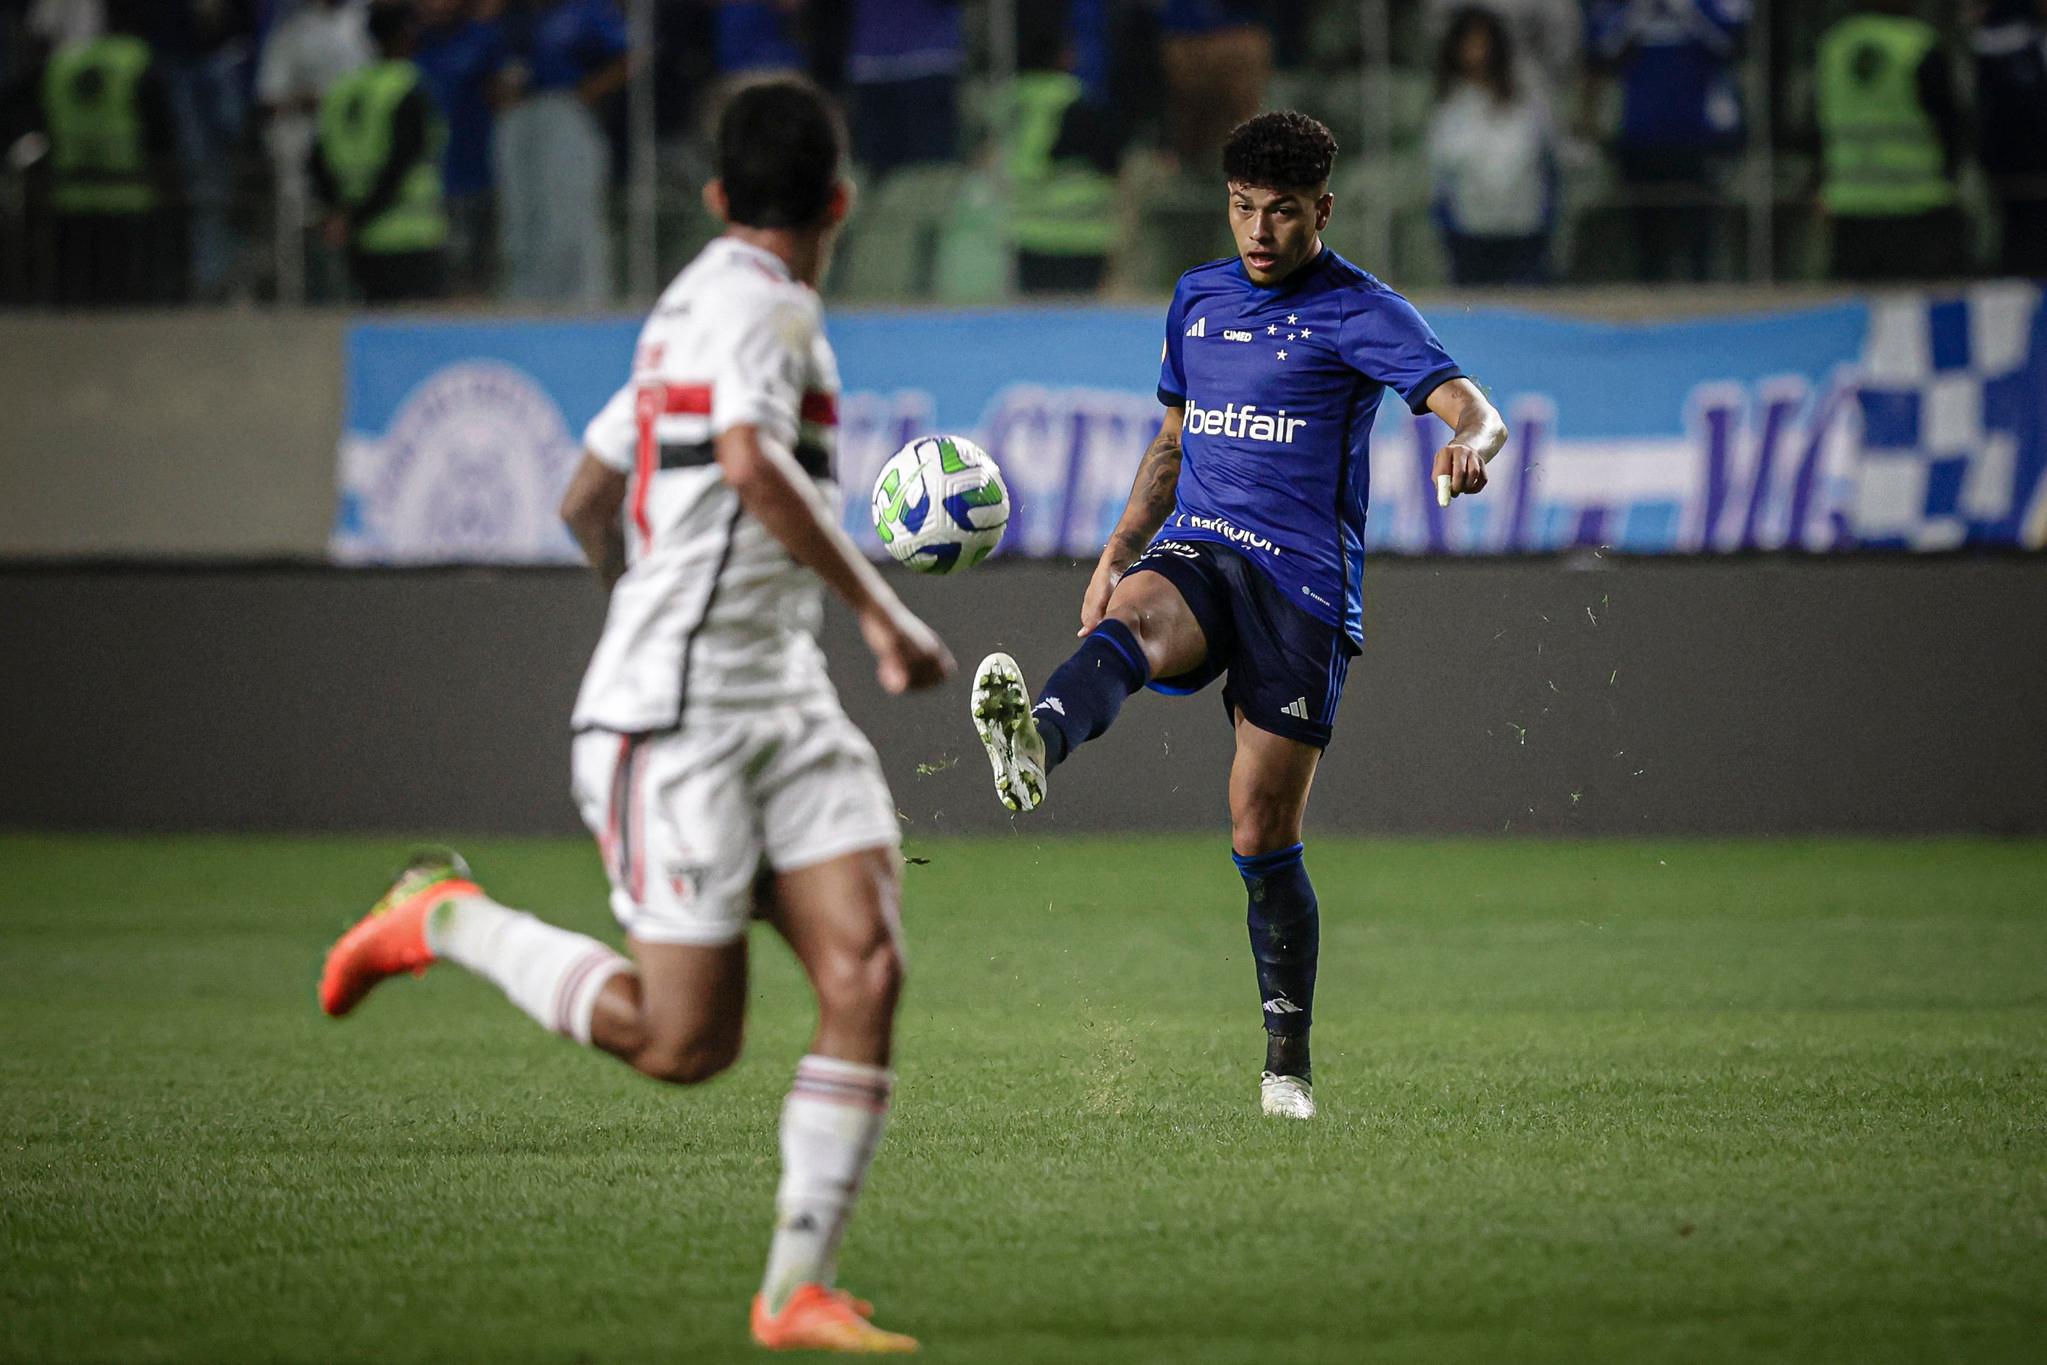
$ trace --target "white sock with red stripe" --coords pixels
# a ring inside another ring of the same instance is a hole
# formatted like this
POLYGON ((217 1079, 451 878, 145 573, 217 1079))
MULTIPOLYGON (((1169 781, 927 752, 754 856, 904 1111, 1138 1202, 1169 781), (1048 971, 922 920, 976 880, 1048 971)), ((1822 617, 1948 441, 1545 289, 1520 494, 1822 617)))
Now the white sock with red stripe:
POLYGON ((425 927, 428 946, 436 957, 465 967, 497 985, 515 1006, 548 1029, 587 1046, 591 1040, 591 1020, 600 991, 615 973, 631 969, 629 961, 595 939, 550 925, 526 913, 504 907, 483 896, 461 896, 444 901, 429 913, 425 927))
POLYGON ((779 1310, 796 1288, 805 1283, 834 1284, 839 1243, 884 1129, 893 1083, 892 1074, 885 1068, 812 1054, 802 1058, 781 1115, 780 1136, 783 1170, 776 1201, 777 1223, 761 1291, 771 1312, 779 1310))

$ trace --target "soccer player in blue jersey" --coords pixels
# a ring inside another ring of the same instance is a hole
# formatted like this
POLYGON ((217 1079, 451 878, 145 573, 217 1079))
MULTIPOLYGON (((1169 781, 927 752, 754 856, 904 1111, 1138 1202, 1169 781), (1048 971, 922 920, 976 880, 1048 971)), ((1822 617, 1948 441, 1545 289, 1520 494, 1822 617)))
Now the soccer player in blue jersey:
POLYGON ((1050 772, 1111 725, 1126 698, 1141 687, 1188 695, 1225 676, 1222 698, 1237 741, 1229 782, 1233 857, 1249 894, 1248 924, 1268 1041, 1260 1104, 1267 1115, 1314 1117, 1309 1045, 1319 938, 1318 901, 1304 865, 1301 826, 1312 780, 1331 728, 1350 662, 1362 647, 1361 566, 1368 493, 1370 427, 1388 387, 1416 413, 1434 412, 1453 432, 1432 463, 1437 492, 1445 497, 1479 492, 1507 434, 1500 417, 1406 299, 1320 242, 1334 204, 1327 187, 1337 146, 1324 125, 1295 111, 1255 116, 1234 130, 1223 152, 1228 212, 1239 253, 1182 275, 1169 310, 1158 391, 1165 415, 1081 603, 1081 647, 1052 673, 1034 707, 1015 660, 998 652, 982 662, 973 687, 973 714, 1005 805, 1024 812, 1043 802, 1050 772))

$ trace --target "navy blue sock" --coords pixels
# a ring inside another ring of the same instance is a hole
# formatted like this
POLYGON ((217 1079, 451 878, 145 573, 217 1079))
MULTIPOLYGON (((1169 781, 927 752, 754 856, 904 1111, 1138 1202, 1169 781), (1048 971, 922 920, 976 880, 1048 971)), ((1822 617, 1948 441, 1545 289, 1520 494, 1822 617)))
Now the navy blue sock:
POLYGON ((1148 681, 1149 668, 1135 636, 1121 621, 1106 619, 1087 636, 1078 650, 1051 674, 1032 713, 1045 744, 1048 770, 1064 760, 1073 749, 1109 729, 1125 700, 1148 681))
POLYGON ((1303 844, 1297 843, 1279 850, 1250 857, 1232 854, 1248 893, 1248 929, 1258 979, 1264 1022, 1268 1037, 1268 1070, 1309 1078, 1308 1034, 1311 1027, 1319 945, 1319 904, 1303 862, 1303 844))

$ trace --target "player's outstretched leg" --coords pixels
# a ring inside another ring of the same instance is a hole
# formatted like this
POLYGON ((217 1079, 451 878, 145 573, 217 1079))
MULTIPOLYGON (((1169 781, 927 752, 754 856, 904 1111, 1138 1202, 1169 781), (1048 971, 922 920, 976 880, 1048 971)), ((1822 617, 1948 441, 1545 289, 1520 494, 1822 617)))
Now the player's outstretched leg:
POLYGON ((462 858, 451 850, 431 849, 417 853, 383 897, 328 953, 319 989, 321 1007, 332 1017, 347 1016, 378 983, 400 973, 422 974, 434 962, 446 957, 490 979, 520 1009, 548 1029, 588 1045, 592 1015, 598 996, 615 975, 632 970, 626 959, 598 941, 494 904, 479 888, 462 858))
POLYGON ((977 729, 990 756, 999 797, 1011 810, 1031 810, 1043 801, 1048 773, 1077 746, 1104 733, 1115 720, 1125 700, 1151 678, 1144 648, 1128 625, 1112 617, 1101 622, 1085 639, 1078 650, 1050 674, 1042 697, 1033 707, 1015 661, 1006 654, 991 654, 977 671, 973 693, 973 713, 977 729))
POLYGON ((917 1350, 915 1339, 878 1328, 867 1320, 872 1306, 835 1287, 839 1249, 856 1199, 883 1133, 894 1084, 888 1065, 902 970, 896 931, 900 890, 899 856, 894 848, 878 846, 777 875, 772 920, 802 962, 819 1000, 819 1023, 810 1053, 802 1059, 781 1115, 782 1175, 776 1198, 777 1222, 763 1281, 752 1307, 751 1326, 755 1342, 770 1349, 894 1353, 917 1350))
POLYGON ((977 668, 971 692, 971 713, 978 734, 989 757, 999 800, 1011 811, 1034 810, 1044 798, 1048 767, 1045 743, 1033 718, 1030 696, 1016 661, 1009 654, 998 652, 988 655, 977 668))
POLYGON ((674 1084, 697 1084, 722 1072, 738 1055, 743 1025, 746 970, 746 941, 703 947, 634 941, 637 965, 602 943, 494 902, 479 888, 462 859, 450 850, 429 850, 415 856, 389 892, 329 951, 319 989, 321 1007, 332 1017, 346 1016, 381 981, 403 973, 418 975, 440 960, 460 965, 496 985, 516 1007, 549 1031, 612 1055, 648 1077, 674 1084))

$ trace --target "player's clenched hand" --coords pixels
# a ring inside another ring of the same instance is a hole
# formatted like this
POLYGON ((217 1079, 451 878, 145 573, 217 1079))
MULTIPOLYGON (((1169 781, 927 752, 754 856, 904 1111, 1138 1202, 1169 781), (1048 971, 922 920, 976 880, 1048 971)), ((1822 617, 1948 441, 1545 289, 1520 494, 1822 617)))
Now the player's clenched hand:
POLYGON ((1080 626, 1076 636, 1084 637, 1097 627, 1105 616, 1115 588, 1128 567, 1127 563, 1105 555, 1096 568, 1083 598, 1080 626))
POLYGON ((863 616, 860 621, 862 634, 877 660, 877 677, 884 689, 893 695, 935 686, 951 675, 956 664, 936 632, 900 605, 892 610, 879 610, 863 616))
POLYGON ((1453 442, 1441 448, 1435 456, 1433 468, 1434 483, 1439 491, 1444 487, 1444 478, 1448 478, 1448 492, 1451 497, 1467 493, 1475 494, 1483 490, 1487 482, 1485 463, 1476 451, 1467 446, 1453 442))

